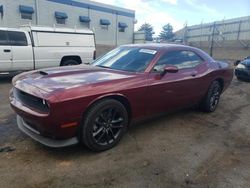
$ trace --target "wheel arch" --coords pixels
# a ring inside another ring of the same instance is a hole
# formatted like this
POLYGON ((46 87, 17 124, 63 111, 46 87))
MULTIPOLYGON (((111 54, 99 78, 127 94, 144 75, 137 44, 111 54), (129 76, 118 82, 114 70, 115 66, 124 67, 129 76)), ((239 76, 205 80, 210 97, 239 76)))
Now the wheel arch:
POLYGON ((217 78, 213 81, 218 81, 222 89, 223 92, 224 88, 224 79, 220 77, 217 78))
POLYGON ((224 82, 223 78, 219 77, 217 77, 211 81, 209 86, 207 90, 205 95, 203 97, 199 103, 199 107, 202 111, 207 112, 212 112, 217 108, 215 107, 212 111, 209 106, 208 108, 208 97, 210 97, 210 93, 211 87, 215 81, 218 82, 221 87, 222 90, 220 91, 223 92, 224 88, 224 82))
POLYGON ((222 93, 224 90, 224 82, 223 78, 219 77, 214 78, 216 79, 212 79, 212 80, 209 84, 206 90, 205 91, 205 92, 201 100, 202 101, 206 96, 208 92, 210 87, 214 81, 218 81, 222 89, 222 93))
POLYGON ((61 67, 63 63, 63 62, 67 60, 71 60, 72 59, 76 61, 80 64, 82 64, 82 61, 80 56, 76 55, 66 55, 68 56, 64 56, 61 58, 60 65, 61 67))
POLYGON ((128 117, 129 123, 131 122, 132 114, 132 110, 131 105, 128 99, 125 95, 118 93, 113 93, 109 94, 102 96, 96 98, 90 102, 86 108, 86 111, 85 109, 84 114, 95 104, 98 102, 99 102, 106 99, 113 99, 118 101, 124 106, 128 113, 128 117))

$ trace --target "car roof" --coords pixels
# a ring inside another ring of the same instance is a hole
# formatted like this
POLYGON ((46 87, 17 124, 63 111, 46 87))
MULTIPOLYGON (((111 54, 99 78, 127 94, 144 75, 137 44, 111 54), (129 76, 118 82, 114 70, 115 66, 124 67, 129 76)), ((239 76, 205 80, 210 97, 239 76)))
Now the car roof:
POLYGON ((164 43, 147 43, 145 44, 134 44, 122 45, 122 47, 131 47, 144 48, 148 48, 156 50, 165 49, 173 49, 177 48, 190 49, 198 49, 190 46, 180 44, 164 43))
POLYGON ((23 33, 23 30, 19 28, 12 28, 4 27, 0 27, 0 30, 3 31, 22 31, 23 33))
POLYGON ((181 44, 167 43, 146 43, 144 44, 134 44, 122 45, 122 47, 141 48, 145 48, 147 49, 159 51, 163 49, 164 50, 183 50, 183 51, 187 50, 193 51, 197 53, 205 59, 209 61, 214 61, 214 59, 205 52, 202 50, 198 48, 186 45, 181 44))

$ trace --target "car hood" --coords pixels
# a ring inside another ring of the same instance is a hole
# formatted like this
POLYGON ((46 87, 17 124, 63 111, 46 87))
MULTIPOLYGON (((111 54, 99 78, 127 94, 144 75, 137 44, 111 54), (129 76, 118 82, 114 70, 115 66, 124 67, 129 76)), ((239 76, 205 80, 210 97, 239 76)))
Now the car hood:
POLYGON ((72 88, 81 87, 86 85, 97 84, 102 82, 106 82, 116 80, 129 78, 135 76, 136 74, 121 71, 117 71, 109 69, 96 67, 89 65, 80 65, 78 66, 73 66, 53 68, 46 69, 42 69, 37 71, 33 71, 21 74, 17 76, 13 79, 13 85, 16 85, 16 82, 24 82, 48 93, 54 91, 71 89, 72 88))
POLYGON ((248 67, 250 67, 250 59, 245 59, 247 60, 244 60, 241 62, 240 63, 248 67))

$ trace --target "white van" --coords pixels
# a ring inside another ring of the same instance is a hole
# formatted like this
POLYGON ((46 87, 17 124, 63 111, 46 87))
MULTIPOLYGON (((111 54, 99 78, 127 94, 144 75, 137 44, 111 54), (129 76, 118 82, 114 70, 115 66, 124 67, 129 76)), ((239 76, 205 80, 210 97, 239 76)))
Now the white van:
POLYGON ((6 28, 0 28, 0 74, 6 74, 12 72, 29 70, 50 67, 71 65, 75 65, 83 63, 88 63, 92 61, 95 57, 95 40, 94 33, 90 30, 82 30, 61 28, 37 27, 25 26, 18 29, 6 28))

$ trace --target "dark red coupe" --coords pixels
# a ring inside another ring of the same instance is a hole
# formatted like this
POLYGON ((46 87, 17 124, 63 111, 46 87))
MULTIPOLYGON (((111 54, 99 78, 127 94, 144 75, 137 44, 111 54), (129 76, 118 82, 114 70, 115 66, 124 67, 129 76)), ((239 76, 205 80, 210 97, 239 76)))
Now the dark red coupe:
POLYGON ((198 104, 203 111, 212 112, 216 109, 222 92, 229 86, 233 76, 233 71, 226 63, 218 62, 199 49, 182 45, 158 44, 146 44, 144 45, 127 45, 118 47, 95 61, 90 65, 82 65, 67 67, 44 69, 20 74, 13 79, 13 88, 10 94, 11 106, 17 114, 17 125, 25 133, 37 141, 47 146, 54 147, 61 147, 80 143, 95 151, 108 150, 119 142, 131 123, 169 111, 198 104))

